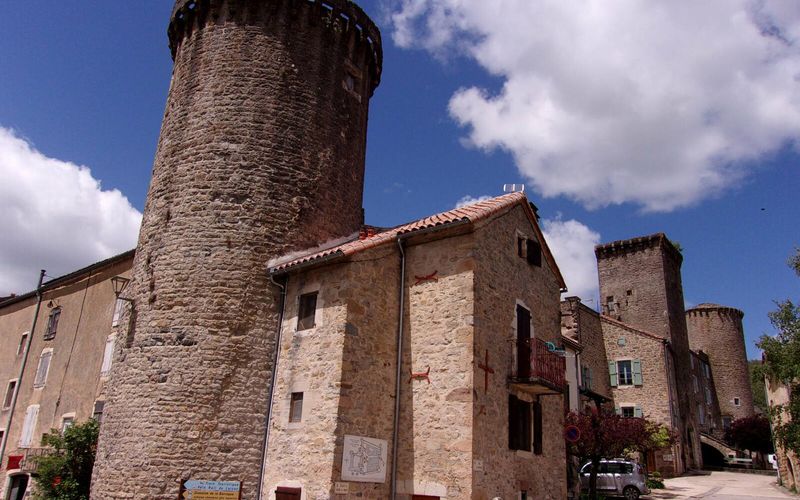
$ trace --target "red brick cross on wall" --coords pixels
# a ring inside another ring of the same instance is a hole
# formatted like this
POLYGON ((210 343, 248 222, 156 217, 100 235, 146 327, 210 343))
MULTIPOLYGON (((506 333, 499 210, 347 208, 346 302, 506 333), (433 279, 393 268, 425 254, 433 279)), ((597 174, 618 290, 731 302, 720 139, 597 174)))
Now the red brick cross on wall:
POLYGON ((493 374, 495 373, 494 369, 489 366, 488 348, 485 352, 485 364, 479 362, 477 367, 485 371, 484 372, 485 383, 484 392, 486 393, 488 389, 488 378, 489 374, 493 374))

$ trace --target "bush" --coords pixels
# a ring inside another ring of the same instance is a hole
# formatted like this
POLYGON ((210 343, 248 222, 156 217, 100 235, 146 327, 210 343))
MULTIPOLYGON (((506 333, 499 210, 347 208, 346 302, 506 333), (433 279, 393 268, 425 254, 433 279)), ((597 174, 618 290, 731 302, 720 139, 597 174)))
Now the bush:
POLYGON ((662 477, 660 473, 655 471, 648 475, 646 482, 648 488, 653 489, 664 489, 665 485, 662 477))
POLYGON ((95 458, 96 447, 99 430, 99 425, 96 420, 92 419, 82 424, 77 424, 70 427, 62 434, 58 430, 53 429, 41 439, 43 446, 51 448, 51 454, 37 458, 36 492, 34 496, 35 500, 88 500, 93 466, 95 458))

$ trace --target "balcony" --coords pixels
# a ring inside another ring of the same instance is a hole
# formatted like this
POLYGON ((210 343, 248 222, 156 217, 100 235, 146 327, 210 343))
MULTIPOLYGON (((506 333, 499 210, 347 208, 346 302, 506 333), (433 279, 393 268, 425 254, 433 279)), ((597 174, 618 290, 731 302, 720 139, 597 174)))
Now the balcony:
POLYGON ((515 341, 516 351, 516 368, 509 380, 510 385, 518 389, 534 394, 554 394, 563 393, 566 385, 565 375, 566 365, 564 357, 551 350, 545 341, 535 339, 519 339, 515 341))
POLYGON ((51 448, 24 448, 16 451, 8 457, 8 463, 6 469, 11 470, 18 469, 23 472, 30 473, 35 473, 38 467, 38 458, 53 455, 57 451, 51 448))

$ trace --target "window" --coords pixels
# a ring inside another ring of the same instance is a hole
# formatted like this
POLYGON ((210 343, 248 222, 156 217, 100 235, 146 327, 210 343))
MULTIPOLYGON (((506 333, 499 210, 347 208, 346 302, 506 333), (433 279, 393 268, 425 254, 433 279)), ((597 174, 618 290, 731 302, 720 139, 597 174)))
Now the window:
POLYGON ((641 418, 643 415, 641 407, 638 405, 625 405, 616 407, 616 412, 623 417, 628 418, 641 418))
POLYGON ((113 359, 113 355, 115 343, 115 336, 116 335, 112 334, 107 337, 103 358, 101 369, 101 375, 106 376, 110 370, 112 363, 113 359))
POLYGON ((115 303, 114 311, 112 319, 112 327, 118 326, 122 310, 123 305, 125 301, 118 298, 115 303))
POLYGON ((630 418, 634 417, 634 407, 630 406, 623 406, 625 407, 621 407, 621 414, 623 417, 630 418))
POLYGON ((541 267, 541 245, 537 242, 533 240, 528 239, 526 243, 526 258, 528 263, 537 267, 541 267))
POLYGON ((295 392, 291 394, 289 420, 290 423, 294 423, 301 422, 302 418, 303 402, 303 392, 295 392))
POLYGON ((702 404, 697 404, 698 409, 699 423, 702 425, 706 424, 705 423, 705 412, 704 408, 702 404))
POLYGON ((642 375, 642 368, 640 360, 620 360, 618 361, 609 361, 609 368, 610 384, 612 387, 623 386, 641 386, 643 382, 642 375))
POLYGON ((520 492, 520 497, 519 495, 520 500, 528 500, 528 495, 527 491, 523 490, 521 491, 520 492))
POLYGON ((34 382, 34 388, 40 388, 45 386, 53 353, 52 349, 48 348, 43 350, 40 356, 34 382))
POLYGON ((517 378, 527 378, 531 377, 532 360, 531 319, 531 312, 523 306, 518 304, 516 307, 516 323, 517 327, 516 331, 517 349, 517 378))
POLYGON ((39 405, 32 405, 27 408, 23 425, 22 433, 19 442, 19 447, 24 448, 30 447, 38 418, 39 405))
POLYGON ((705 388, 705 395, 706 403, 710 405, 712 403, 711 392, 710 388, 707 385, 705 388))
POLYGON ((318 292, 312 292, 314 293, 303 294, 299 297, 299 302, 297 331, 309 329, 315 327, 315 316, 318 292))
POLYGON ((518 237, 517 240, 517 251, 518 255, 521 259, 525 257, 525 245, 526 239, 523 237, 518 237))
POLYGON ((733 404, 738 407, 739 405, 740 407, 740 399, 739 397, 735 397, 734 399, 733 397, 733 404))
POLYGON ((56 335, 57 328, 61 312, 61 307, 57 307, 51 310, 48 320, 47 329, 44 336, 44 340, 52 340, 56 335))
POLYGON ((723 416, 722 419, 723 429, 727 431, 730 427, 732 422, 732 417, 728 416, 723 416))
POLYGON ((704 362, 703 365, 703 370, 707 379, 711 377, 710 368, 709 364, 704 362))
POLYGON ((590 367, 581 365, 581 381, 583 389, 592 390, 593 386, 592 381, 592 371, 590 367))
POLYGON ((17 351, 17 356, 21 355, 24 351, 27 342, 28 336, 28 332, 24 332, 21 336, 17 351))
POLYGON ((697 376, 693 374, 692 377, 693 386, 695 394, 700 392, 698 380, 697 376))
POLYGON ((619 385, 633 385, 633 374, 630 360, 624 361, 618 361, 619 379, 619 385))
POLYGON ((531 407, 531 403, 523 401, 513 395, 509 395, 509 449, 516 450, 531 451, 532 438, 531 431, 532 424, 531 419, 532 414, 531 407))
POLYGON ((613 296, 608 296, 606 299, 606 313, 610 315, 615 312, 616 312, 616 305, 613 296))
POLYGON ((62 434, 69 428, 74 425, 74 416, 64 416, 63 418, 62 416, 61 430, 62 434))
POLYGON ((92 418, 96 420, 101 424, 103 422, 104 402, 103 400, 97 400, 94 405, 92 418))
POLYGON ((17 380, 16 379, 8 381, 7 388, 4 399, 2 409, 4 410, 10 408, 12 403, 14 393, 16 388, 17 380))
POLYGON ((0 429, 0 440, 1 442, 4 437, 5 431, 4 429, 0 429))

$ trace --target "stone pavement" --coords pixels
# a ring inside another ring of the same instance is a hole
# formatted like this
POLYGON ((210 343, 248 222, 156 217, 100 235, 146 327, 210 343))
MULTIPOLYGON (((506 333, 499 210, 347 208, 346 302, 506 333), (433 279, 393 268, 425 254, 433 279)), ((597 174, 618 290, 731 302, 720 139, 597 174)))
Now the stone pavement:
POLYGON ((764 499, 782 499, 793 498, 797 500, 798 497, 790 494, 777 485, 777 477, 753 474, 726 472, 703 472, 702 475, 694 475, 664 480, 666 489, 653 491, 652 495, 643 498, 658 499, 698 499, 741 500, 764 499))

